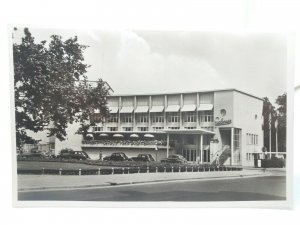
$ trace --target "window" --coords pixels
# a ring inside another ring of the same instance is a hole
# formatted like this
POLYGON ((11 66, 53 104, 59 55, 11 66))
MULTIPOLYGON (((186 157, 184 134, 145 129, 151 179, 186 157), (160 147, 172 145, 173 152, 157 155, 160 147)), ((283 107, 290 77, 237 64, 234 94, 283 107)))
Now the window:
POLYGON ((166 118, 168 118, 168 122, 171 123, 175 123, 180 122, 180 120, 179 113, 175 112, 171 113, 168 113, 168 117, 166 118))
POLYGON ((149 114, 140 114, 139 116, 138 114, 137 121, 139 123, 148 123, 149 120, 147 119, 149 118, 148 115, 149 114))
POLYGON ((139 129, 138 127, 139 131, 148 131, 150 129, 147 127, 139 127, 139 129))
POLYGON ((114 113, 115 114, 110 114, 112 115, 108 118, 108 122, 111 123, 118 123, 118 115, 114 113))
POLYGON ((196 113, 192 112, 188 113, 184 113, 184 122, 196 122, 196 113))
POLYGON ((236 129, 235 127, 234 132, 234 148, 236 149, 240 149, 241 145, 240 147, 241 137, 241 129, 236 129))
POLYGON ((117 131, 119 129, 116 127, 108 127, 108 130, 111 131, 117 131))
POLYGON ((181 128, 179 127, 168 127, 168 129, 175 130, 179 130, 181 128))
POLYGON ((223 117, 226 116, 226 110, 225 109, 221 109, 220 112, 220 113, 223 117))
POLYGON ((102 121, 102 117, 100 113, 95 113, 91 115, 90 118, 91 122, 98 123, 102 121))
POLYGON ((152 119, 152 123, 163 123, 164 121, 164 117, 162 113, 155 113, 154 115, 153 113, 152 119))
POLYGON ((122 123, 132 123, 132 114, 124 114, 122 118, 122 123))
POLYGON ((183 127, 186 129, 196 129, 196 127, 183 127))
POLYGON ((124 127, 123 130, 126 131, 133 131, 133 128, 131 127, 124 127))
POLYGON ((247 133, 246 136, 247 140, 247 144, 250 145, 258 145, 258 135, 254 134, 247 133))
POLYGON ((94 132, 96 132, 103 131, 103 127, 99 127, 95 126, 94 128, 94 132))
POLYGON ((153 127, 153 130, 163 130, 165 128, 163 127, 153 127))
POLYGON ((213 112, 211 111, 204 111, 200 113, 200 122, 213 122, 213 112))

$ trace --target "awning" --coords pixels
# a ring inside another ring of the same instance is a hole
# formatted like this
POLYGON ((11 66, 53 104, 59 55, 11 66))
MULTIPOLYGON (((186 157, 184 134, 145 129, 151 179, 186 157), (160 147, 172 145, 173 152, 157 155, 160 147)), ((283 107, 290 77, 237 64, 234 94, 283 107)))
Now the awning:
POLYGON ((164 108, 164 106, 152 106, 152 109, 151 107, 150 112, 154 112, 152 113, 159 112, 163 112, 164 108))
POLYGON ((179 105, 169 105, 166 109, 165 111, 168 112, 178 112, 180 107, 179 105))
POLYGON ((135 111, 135 113, 147 113, 149 109, 149 107, 147 106, 138 106, 135 111))
POLYGON ((183 112, 195 111, 196 109, 196 105, 192 104, 193 105, 183 105, 182 109, 180 110, 183 112))
POLYGON ((120 113, 132 113, 133 111, 133 107, 129 106, 131 107, 122 107, 122 110, 121 108, 120 113))
POLYGON ((131 134, 130 137, 133 138, 138 138, 140 136, 136 134, 131 134))
POLYGON ((104 133, 100 134, 101 137, 108 137, 108 134, 104 133))
POLYGON ((154 135, 150 134, 145 134, 144 137, 153 138, 154 138, 154 135))
POLYGON ((111 113, 117 113, 118 111, 118 107, 109 107, 110 114, 111 113))
POLYGON ((203 111, 212 110, 213 108, 213 104, 200 104, 198 108, 198 111, 203 111))
POLYGON ((121 134, 114 134, 113 137, 121 137, 119 138, 125 137, 121 134))

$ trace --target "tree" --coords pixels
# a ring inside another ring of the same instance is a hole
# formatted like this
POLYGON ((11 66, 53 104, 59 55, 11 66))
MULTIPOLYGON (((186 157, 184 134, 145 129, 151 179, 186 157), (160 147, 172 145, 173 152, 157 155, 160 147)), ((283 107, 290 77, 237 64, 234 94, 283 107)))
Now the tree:
POLYGON ((285 93, 282 95, 278 96, 276 100, 276 104, 278 105, 277 112, 277 119, 278 125, 277 129, 278 135, 278 151, 282 152, 286 152, 286 130, 287 104, 287 94, 285 93))
POLYGON ((272 147, 271 152, 276 152, 276 131, 275 122, 277 119, 278 127, 277 125, 278 139, 278 151, 281 152, 285 152, 286 150, 286 97, 287 97, 285 92, 283 95, 279 95, 276 100, 277 108, 274 107, 266 96, 264 99, 263 108, 263 114, 264 122, 263 126, 264 138, 264 145, 269 151, 270 149, 270 125, 271 127, 271 143, 272 147))
POLYGON ((76 36, 63 41, 62 36, 52 35, 48 44, 44 41, 37 43, 28 28, 24 28, 24 37, 23 37, 20 44, 14 43, 13 48, 15 108, 17 146, 20 147, 25 143, 35 141, 27 135, 27 129, 36 132, 46 130, 48 131, 48 136, 54 136, 61 140, 65 140, 66 136, 66 129, 68 125, 78 121, 81 125, 79 132, 87 133, 88 127, 95 124, 89 120, 95 109, 99 109, 101 116, 100 121, 108 115, 106 96, 110 95, 110 86, 100 78, 93 86, 87 79, 86 73, 89 65, 85 64, 83 55, 84 51, 88 46, 79 44, 76 36))
MULTIPOLYGON (((270 149, 270 128, 271 126, 271 131, 275 130, 273 129, 276 117, 276 112, 275 108, 266 96, 262 99, 264 100, 263 105, 263 113, 262 111, 263 117, 263 125, 264 143, 264 147, 266 147, 269 151, 270 149)), ((271 142, 272 148, 275 152, 275 139, 273 139, 273 138, 275 134, 274 132, 271 132, 271 136, 272 140, 271 142)))

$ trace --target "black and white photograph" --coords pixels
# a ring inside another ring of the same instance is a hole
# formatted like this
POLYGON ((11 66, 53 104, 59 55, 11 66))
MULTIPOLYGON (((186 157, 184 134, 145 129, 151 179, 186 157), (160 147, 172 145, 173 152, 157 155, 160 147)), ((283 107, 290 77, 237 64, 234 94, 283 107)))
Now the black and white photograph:
POLYGON ((291 149, 287 149, 287 75, 288 36, 284 33, 242 32, 137 30, 57 29, 13 26, 11 30, 13 86, 15 126, 15 177, 18 203, 31 202, 69 201, 84 202, 116 202, 217 202, 275 202, 284 205, 287 201, 287 171, 291 149))

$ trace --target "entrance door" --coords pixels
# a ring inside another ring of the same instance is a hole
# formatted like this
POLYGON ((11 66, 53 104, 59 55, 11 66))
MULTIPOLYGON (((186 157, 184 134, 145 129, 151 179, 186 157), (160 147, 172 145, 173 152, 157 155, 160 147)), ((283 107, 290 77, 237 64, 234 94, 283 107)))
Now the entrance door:
POLYGON ((184 148, 183 153, 184 158, 186 158, 188 162, 189 161, 195 162, 196 160, 196 149, 185 149, 184 148))

